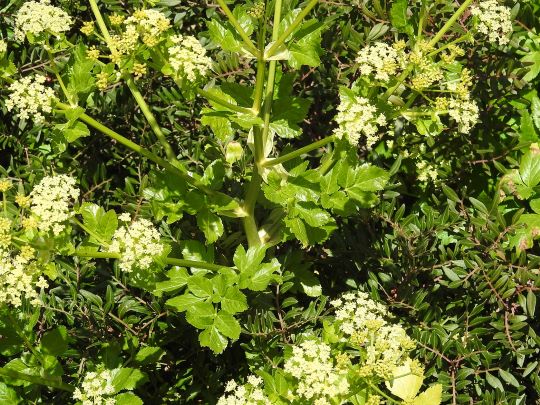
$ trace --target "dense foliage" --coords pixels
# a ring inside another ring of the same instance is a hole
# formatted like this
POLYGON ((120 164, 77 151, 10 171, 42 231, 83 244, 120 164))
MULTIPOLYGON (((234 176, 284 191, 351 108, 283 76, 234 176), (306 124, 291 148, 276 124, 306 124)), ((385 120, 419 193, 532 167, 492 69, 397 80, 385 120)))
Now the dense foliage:
POLYGON ((11 0, 0 5, 0 145, 0 404, 55 403, 107 404, 178 403, 259 404, 434 404, 442 403, 531 404, 540 400, 540 323, 537 318, 540 272, 540 97, 540 4, 535 0, 406 0, 384 1, 264 0, 250 1, 126 0, 11 0))

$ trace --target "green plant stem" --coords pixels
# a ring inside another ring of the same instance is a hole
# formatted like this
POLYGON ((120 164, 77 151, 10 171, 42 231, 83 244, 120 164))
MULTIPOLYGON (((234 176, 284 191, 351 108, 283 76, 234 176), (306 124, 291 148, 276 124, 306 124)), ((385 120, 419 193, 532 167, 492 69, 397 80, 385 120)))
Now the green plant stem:
POLYGON ((294 31, 307 15, 315 6, 318 2, 318 0, 310 0, 306 7, 299 13, 295 19, 282 35, 277 38, 267 51, 265 54, 265 58, 269 58, 274 55, 274 52, 286 41, 290 34, 294 31))
POLYGON ((173 149, 167 140, 162 130, 141 93, 134 82, 132 77, 129 77, 126 81, 128 87, 150 126, 164 149, 167 157, 169 161, 175 163, 179 163, 173 150, 173 149))
POLYGON ((223 11, 226 15, 232 25, 233 25, 244 42, 247 48, 254 56, 259 57, 260 53, 259 49, 258 49, 244 30, 225 2, 224 0, 217 0, 217 2, 223 11))
MULTIPOLYGON (((211 196, 220 196, 224 198, 231 199, 229 196, 211 189, 194 178, 189 174, 185 172, 141 146, 135 143, 112 130, 106 126, 87 115, 83 113, 79 117, 78 119, 94 128, 132 150, 147 158, 171 173, 183 179, 189 184, 198 189, 211 196)), ((57 101, 56 106, 62 110, 69 110, 71 106, 57 101)), ((238 213, 239 217, 243 215, 238 213)))
POLYGON ((239 106, 231 103, 210 92, 206 91, 202 89, 197 89, 197 93, 201 96, 222 106, 234 111, 246 114, 256 115, 254 111, 250 108, 239 106))
POLYGON ((70 104, 72 103, 72 100, 70 96, 63 80, 58 70, 57 64, 56 63, 52 54, 48 49, 47 52, 50 62, 50 66, 59 84, 64 95, 70 104))
MULTIPOLYGON (((222 269, 226 269, 231 267, 201 261, 185 260, 186 259, 172 258, 169 257, 165 259, 166 264, 184 267, 202 268, 213 271, 218 271, 222 269)), ((102 252, 82 251, 76 250, 73 256, 79 257, 101 259, 118 259, 122 256, 120 254, 111 252, 102 252)))
POLYGON ((97 5, 97 4, 96 0, 89 0, 90 5, 93 13, 95 17, 96 21, 105 40, 108 46, 111 42, 111 38, 108 30, 103 18, 97 5))
MULTIPOLYGON (((268 75, 264 102, 263 115, 264 124, 262 134, 262 141, 263 149, 266 144, 269 132, 269 128, 273 102, 277 61, 273 60, 269 64, 268 75)), ((275 5, 272 37, 272 41, 276 41, 279 36, 279 26, 281 19, 282 0, 276 0, 275 5)), ((261 155, 257 161, 257 165, 261 163, 265 156, 261 155)))
POLYGON ((452 45, 469 40, 472 37, 470 32, 469 32, 464 35, 458 38, 431 52, 427 55, 430 57, 434 56, 439 53, 443 51, 452 45))
POLYGON ((257 63, 256 83, 255 87, 254 96, 253 106, 252 108, 254 112, 258 115, 260 112, 262 103, 262 99, 264 90, 264 84, 265 80, 266 66, 264 59, 259 59, 257 63))
POLYGON ((432 38, 428 44, 429 47, 434 47, 438 42, 444 35, 452 26, 455 22, 466 10, 469 6, 474 0, 465 0, 463 4, 456 11, 433 38, 432 38))
MULTIPOLYGON (((254 98, 253 109, 259 115, 261 115, 263 93, 265 93, 264 108, 262 115, 264 122, 263 128, 256 127, 253 129, 254 145, 254 164, 252 177, 248 186, 244 202, 243 209, 247 215, 243 219, 244 230, 250 247, 261 245, 261 240, 259 236, 258 227, 255 218, 255 206, 261 188, 262 178, 260 163, 264 160, 264 148, 268 137, 273 97, 276 67, 276 61, 271 61, 266 86, 266 92, 264 91, 266 62, 260 57, 257 64, 257 72, 254 98)), ((277 39, 279 32, 279 25, 281 18, 282 0, 276 0, 274 11, 274 24, 272 36, 273 40, 277 39)), ((260 44, 260 50, 261 54, 265 51, 264 38, 261 38, 260 44)))
POLYGON ((273 159, 266 160, 260 165, 263 167, 270 167, 290 160, 300 156, 311 151, 319 148, 335 140, 335 136, 331 135, 320 140, 312 143, 294 151, 278 157, 273 159))
POLYGON ((4 368, 0 368, 0 376, 15 379, 26 381, 35 384, 42 385, 58 389, 69 392, 73 392, 75 389, 72 385, 62 382, 60 377, 44 377, 35 375, 31 375, 14 370, 8 369, 4 368))
POLYGON ((380 389, 377 386, 370 382, 368 382, 368 385, 379 394, 383 396, 385 398, 392 403, 396 404, 400 403, 389 396, 380 389))

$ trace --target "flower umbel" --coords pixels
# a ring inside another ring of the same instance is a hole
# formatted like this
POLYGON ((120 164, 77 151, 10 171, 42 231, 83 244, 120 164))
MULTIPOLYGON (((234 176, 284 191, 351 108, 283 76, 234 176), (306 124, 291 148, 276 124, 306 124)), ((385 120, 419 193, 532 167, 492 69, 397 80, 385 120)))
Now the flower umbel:
POLYGON ((53 89, 44 86, 46 78, 40 74, 35 76, 28 76, 12 83, 8 89, 11 93, 9 98, 6 99, 6 107, 9 112, 14 109, 18 110, 17 116, 21 119, 32 119, 36 124, 40 124, 44 121, 44 117, 42 113, 50 113, 52 110, 51 102, 55 98, 53 89))
POLYGON ((36 37, 42 34, 51 34, 56 35, 68 31, 73 23, 72 19, 66 12, 59 8, 49 4, 49 0, 42 0, 40 1, 29 1, 23 4, 15 16, 15 28, 14 35, 16 40, 23 41, 26 35, 32 35, 36 37))
POLYGON ((334 130, 334 134, 341 139, 345 137, 352 145, 357 145, 362 135, 366 137, 366 144, 369 149, 381 138, 377 134, 379 127, 386 125, 386 120, 384 114, 377 114, 377 108, 371 104, 367 98, 356 96, 351 97, 342 95, 341 103, 338 107, 338 113, 335 118, 336 121, 340 126, 334 130))
POLYGON ((486 0, 484 1, 480 1, 479 4, 471 8, 471 14, 477 17, 478 21, 477 31, 488 37, 489 41, 501 45, 508 44, 510 35, 512 31, 511 10, 507 7, 499 4, 498 0, 486 0))
POLYGON ((195 37, 178 35, 170 38, 175 45, 169 48, 169 61, 176 75, 180 79, 186 79, 189 81, 194 81, 207 75, 212 66, 212 60, 206 56, 206 50, 195 37))
POLYGON ((104 370, 100 372, 90 372, 86 373, 80 388, 76 388, 73 394, 73 398, 80 401, 85 405, 112 405, 116 403, 115 399, 108 397, 116 392, 112 383, 112 374, 110 370, 104 370))
POLYGON ((358 63, 361 74, 366 75, 374 75, 375 79, 380 80, 385 82, 395 75, 399 67, 398 52, 395 48, 383 42, 377 42, 372 45, 364 47, 359 53, 355 63, 358 63))
POLYGON ((247 383, 244 385, 237 385, 234 379, 228 382, 225 389, 226 394, 219 398, 217 405, 270 405, 271 403, 269 399, 265 395, 261 387, 263 382, 261 378, 251 374, 247 379, 247 383))
POLYGON ((347 369, 336 366, 331 354, 331 350, 330 346, 322 342, 315 340, 309 340, 293 347, 291 357, 287 359, 284 365, 284 371, 290 374, 298 380, 298 384, 296 390, 296 395, 307 400, 317 400, 320 405, 325 403, 330 404, 330 400, 343 396, 348 393, 349 388, 349 384, 347 380, 347 369), (323 399, 328 401, 322 402, 323 399))
MULTIPOLYGON (((160 235, 151 222, 145 219, 139 219, 126 226, 122 226, 114 233, 111 244, 108 249, 109 252, 120 254, 120 267, 123 272, 131 272, 135 268, 148 269, 155 258, 163 253, 164 247, 159 241, 160 235)), ((126 220, 125 216, 122 214, 120 219, 126 220)))
POLYGON ((58 235, 64 230, 65 226, 63 223, 73 215, 70 209, 71 203, 78 198, 80 192, 76 185, 75 179, 66 175, 45 176, 39 184, 35 186, 30 195, 32 200, 31 207, 31 211, 38 219, 38 229, 45 232, 52 231, 54 235, 58 235))

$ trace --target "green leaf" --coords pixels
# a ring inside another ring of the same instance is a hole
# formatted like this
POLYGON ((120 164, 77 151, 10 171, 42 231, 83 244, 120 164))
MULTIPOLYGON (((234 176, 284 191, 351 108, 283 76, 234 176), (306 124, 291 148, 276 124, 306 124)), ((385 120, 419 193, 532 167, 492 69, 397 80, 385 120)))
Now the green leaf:
POLYGON ((53 356, 58 356, 64 353, 68 349, 67 330, 66 326, 59 326, 59 327, 45 333, 41 339, 39 348, 42 353, 47 354, 53 356))
POLYGON ((201 124, 210 127, 215 136, 222 142, 227 142, 233 137, 234 133, 231 123, 230 117, 232 113, 224 111, 217 111, 207 108, 203 108, 201 111, 202 116, 201 119, 201 124))
POLYGON ((258 246, 249 248, 247 252, 241 244, 236 249, 233 257, 233 261, 236 266, 241 273, 254 271, 262 262, 265 256, 266 252, 266 246, 258 246))
POLYGON ((410 20, 407 15, 408 0, 397 0, 392 3, 392 6, 390 12, 390 20, 394 28, 396 28, 399 32, 406 33, 411 35, 415 32, 409 22, 410 20))
POLYGON ((214 306, 210 303, 206 302, 198 302, 187 308, 186 317, 187 322, 199 329, 204 329, 209 327, 213 325, 215 316, 215 310, 214 306))
POLYGON ((295 138, 301 135, 301 131, 300 127, 295 124, 292 124, 282 118, 281 120, 274 121, 270 123, 270 129, 276 134, 280 137, 286 139, 295 138))
POLYGON ((227 338, 221 334, 216 326, 213 325, 203 331, 199 335, 199 341, 201 346, 208 347, 215 353, 218 354, 223 352, 227 346, 228 342, 227 338))
POLYGON ((242 43, 235 36, 232 31, 217 21, 216 20, 212 20, 207 23, 209 35, 211 40, 222 49, 226 51, 236 52, 240 52, 242 48, 242 43))
POLYGON ((140 365, 146 365, 155 363, 165 354, 165 350, 159 347, 146 346, 142 348, 135 356, 135 361, 140 365))
POLYGON ((185 293, 185 294, 171 298, 166 301, 166 306, 174 309, 179 312, 185 311, 192 307, 196 304, 204 302, 204 298, 198 297, 190 293, 185 293))
POLYGON ((20 403, 20 400, 15 390, 4 383, 0 381, 0 405, 16 405, 20 403))
POLYGON ((246 287, 253 291, 262 291, 266 289, 268 285, 275 277, 275 273, 279 271, 280 267, 280 264, 278 260, 274 258, 270 263, 266 263, 262 264, 259 268, 250 275, 246 273, 241 274, 240 285, 246 285, 246 287))
POLYGON ((115 405, 143 405, 143 401, 136 395, 130 392, 125 392, 127 393, 122 393, 115 396, 115 405))
POLYGON ((203 275, 196 275, 189 278, 187 283, 189 291, 194 295, 198 297, 205 298, 211 297, 213 293, 213 286, 212 281, 208 279, 203 275))
POLYGON ((213 243, 223 234, 224 230, 223 224, 221 218, 217 215, 206 209, 197 214, 197 224, 202 232, 204 233, 207 243, 209 244, 213 243))
POLYGON ((149 379, 146 374, 137 369, 131 368, 118 368, 111 371, 112 379, 112 384, 115 390, 115 394, 123 390, 132 390, 136 388, 141 385, 149 379))
POLYGON ((157 282, 155 290, 154 289, 153 294, 159 297, 165 292, 173 292, 178 290, 186 285, 187 281, 190 276, 185 268, 175 267, 167 272, 167 276, 169 280, 157 282))
POLYGON ((540 182, 540 153, 533 151, 527 151, 524 155, 521 160, 519 169, 521 178, 524 184, 529 187, 533 187, 537 186, 540 182))
POLYGON ((504 392, 504 388, 500 380, 496 377, 491 374, 492 373, 486 372, 486 379, 489 385, 493 386, 492 387, 497 389, 501 391, 502 392, 504 392))
POLYGON ((521 115, 520 124, 520 136, 519 138, 521 142, 535 142, 539 139, 535 129, 532 117, 527 110, 520 111, 521 115))
POLYGON ((223 310, 219 311, 214 321, 214 326, 218 329, 220 333, 229 338, 234 340, 238 339, 240 335, 241 329, 239 322, 235 319, 233 315, 223 310))
POLYGON ((63 133, 65 138, 68 143, 71 143, 78 139, 82 137, 90 136, 90 132, 86 124, 85 124, 81 122, 76 122, 72 127, 64 129, 63 133))
POLYGON ((383 190, 389 178, 389 174, 385 170, 375 166, 369 165, 363 165, 356 169, 355 174, 354 188, 357 190, 368 191, 378 191, 383 190))
POLYGON ((318 56, 322 53, 321 42, 321 35, 322 25, 316 20, 310 20, 303 24, 299 30, 294 35, 296 39, 289 47, 289 55, 288 64, 294 69, 298 69, 302 66, 305 65, 313 67, 319 66, 320 62, 320 57, 318 56))
POLYGON ((235 286, 230 286, 226 291, 225 295, 221 299, 221 308, 226 311, 232 314, 242 312, 248 309, 247 300, 246 296, 235 286))
POLYGON ((101 244, 101 241, 107 242, 110 241, 118 226, 118 222, 115 211, 111 210, 107 211, 95 204, 89 203, 84 203, 81 207, 79 212, 80 212, 83 218, 83 223, 91 233, 90 238, 90 242, 98 244, 101 244), (97 236, 101 240, 97 240, 93 235, 97 236))
POLYGON ((500 369, 499 372, 499 374, 504 381, 511 385, 515 387, 520 387, 520 384, 516 378, 510 373, 509 372, 502 369, 500 369))
POLYGON ((74 97, 78 95, 87 93, 94 88, 95 80, 92 71, 96 62, 92 59, 86 57, 86 48, 81 42, 75 49, 74 56, 75 54, 75 61, 70 71, 67 87, 68 92, 74 97))
POLYGON ((540 51, 531 51, 520 60, 529 67, 529 71, 523 78, 524 81, 530 82, 536 78, 540 72, 540 51))
POLYGON ((290 209, 291 218, 297 216, 301 218, 309 225, 313 227, 320 227, 329 223, 333 221, 333 219, 329 213, 319 208, 313 203, 300 201, 290 209))
POLYGON ((537 129, 540 130, 540 98, 536 95, 532 98, 531 103, 531 115, 534 123, 537 129))

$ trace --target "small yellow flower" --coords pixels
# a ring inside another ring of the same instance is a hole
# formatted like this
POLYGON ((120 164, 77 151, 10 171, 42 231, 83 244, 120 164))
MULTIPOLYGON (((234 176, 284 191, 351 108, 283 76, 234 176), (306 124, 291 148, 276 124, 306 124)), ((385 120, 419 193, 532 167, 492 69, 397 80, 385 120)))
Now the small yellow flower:
POLYGON ((31 202, 31 198, 22 194, 18 193, 15 198, 15 202, 22 208, 24 208, 29 207, 31 202))
POLYGON ((87 50, 87 57, 94 60, 98 60, 100 56, 100 51, 94 46, 87 50))
POLYGON ((144 76, 147 72, 147 68, 146 64, 136 63, 133 66, 133 73, 136 79, 138 79, 144 76))
POLYGON ((22 218, 21 223, 22 227, 26 230, 36 229, 38 225, 38 222, 36 218, 32 216, 28 217, 22 218))
POLYGON ((1 181, 0 179, 0 192, 4 193, 9 190, 12 186, 12 184, 10 180, 6 179, 2 179, 1 181))
POLYGON ((96 79, 96 86, 102 91, 106 90, 108 86, 108 74, 104 72, 101 72, 97 74, 96 79))
POLYGON ((81 32, 87 36, 91 36, 95 31, 94 24, 92 21, 87 21, 83 23, 83 27, 80 30, 81 32))
POLYGON ((112 14, 114 15, 109 16, 109 18, 111 25, 116 26, 120 26, 123 22, 125 19, 125 17, 121 15, 116 14, 112 14))

